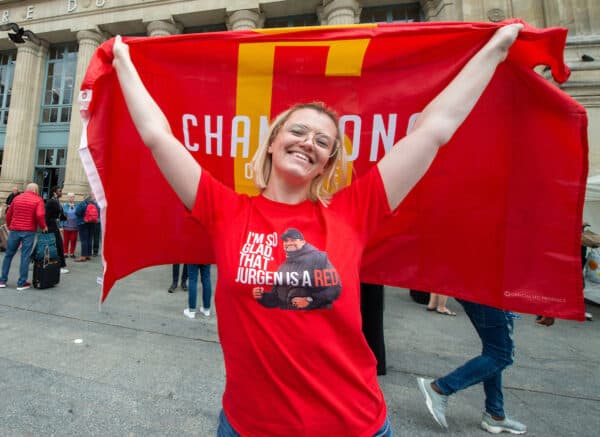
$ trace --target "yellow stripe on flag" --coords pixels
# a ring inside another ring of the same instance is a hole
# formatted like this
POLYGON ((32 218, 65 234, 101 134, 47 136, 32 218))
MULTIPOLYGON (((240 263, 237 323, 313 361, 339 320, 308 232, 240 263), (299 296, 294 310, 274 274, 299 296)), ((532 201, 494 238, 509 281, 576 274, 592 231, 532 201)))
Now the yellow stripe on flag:
MULTIPOLYGON (((239 45, 238 62, 238 73, 236 103, 236 114, 247 116, 251 119, 250 139, 250 153, 246 156, 241 156, 237 152, 234 161, 234 175, 235 191, 251 195, 258 194, 252 182, 251 160, 258 146, 260 131, 260 116, 270 117, 272 95, 274 60, 276 47, 310 47, 323 46, 328 48, 325 76, 330 77, 359 77, 362 73, 363 59, 371 39, 364 38, 349 40, 252 43, 243 43, 239 45)), ((349 149, 349 139, 345 138, 345 147, 349 149)), ((348 174, 352 173, 350 164, 348 174)))

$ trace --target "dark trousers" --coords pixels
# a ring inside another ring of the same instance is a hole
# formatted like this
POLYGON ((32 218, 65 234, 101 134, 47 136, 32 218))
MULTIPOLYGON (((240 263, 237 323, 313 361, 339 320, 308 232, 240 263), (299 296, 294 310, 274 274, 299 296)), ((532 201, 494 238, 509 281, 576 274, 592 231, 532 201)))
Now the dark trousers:
POLYGON ((54 227, 51 229, 49 229, 55 236, 57 251, 57 252, 61 267, 66 267, 63 244, 62 236, 59 228, 58 227, 54 227))
MULTIPOLYGON (((180 265, 178 264, 173 264, 172 267, 172 284, 176 287, 179 281, 179 277, 180 265)), ((180 284, 182 287, 186 285, 188 278, 188 271, 187 266, 188 265, 184 264, 180 284)))
POLYGON ((377 375, 386 375, 386 357, 384 335, 383 325, 384 297, 383 286, 375 284, 361 283, 361 304, 362 326, 363 333, 369 345, 377 360, 377 375))
POLYGON ((92 246, 93 254, 98 256, 99 252, 101 236, 101 223, 99 222, 94 224, 93 236, 92 240, 93 240, 92 246))
POLYGON ((91 257, 92 251, 92 241, 94 229, 94 223, 84 223, 79 225, 79 235, 81 243, 81 257, 91 257))

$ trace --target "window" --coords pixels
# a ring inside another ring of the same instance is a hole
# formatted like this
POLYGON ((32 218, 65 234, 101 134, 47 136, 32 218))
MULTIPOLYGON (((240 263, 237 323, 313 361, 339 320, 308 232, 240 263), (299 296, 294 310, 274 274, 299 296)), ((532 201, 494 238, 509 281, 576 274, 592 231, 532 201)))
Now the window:
POLYGON ((0 126, 5 127, 7 123, 10 103, 15 63, 15 59, 16 57, 14 52, 10 52, 6 53, 0 53, 0 126))
POLYGON ((183 33, 187 34, 194 33, 201 33, 214 32, 227 31, 227 27, 224 22, 219 24, 214 24, 201 26, 197 26, 184 29, 183 33))
POLYGON ((264 27, 267 28, 293 27, 315 26, 319 25, 319 21, 316 14, 303 14, 305 15, 300 15, 280 17, 268 18, 266 19, 264 27))
POLYGON ((44 199, 48 199, 51 188, 56 185, 61 186, 64 184, 66 165, 66 147, 58 146, 45 146, 38 148, 35 166, 34 180, 38 185, 40 190, 40 194, 44 199))
POLYGON ((422 21, 421 7, 419 2, 403 4, 363 8, 361 12, 360 22, 363 23, 388 22, 409 22, 422 21))
POLYGON ((77 59, 77 53, 78 47, 76 43, 72 43, 58 46, 52 46, 49 51, 45 84, 42 106, 41 124, 58 123, 69 123, 71 119, 72 106, 77 59))

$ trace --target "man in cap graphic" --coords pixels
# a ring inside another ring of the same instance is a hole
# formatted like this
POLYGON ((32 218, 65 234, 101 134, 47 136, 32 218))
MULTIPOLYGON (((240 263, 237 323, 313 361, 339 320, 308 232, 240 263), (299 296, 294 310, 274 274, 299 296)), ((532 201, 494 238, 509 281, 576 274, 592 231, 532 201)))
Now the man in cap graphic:
POLYGON ((265 292, 262 287, 255 287, 252 294, 258 302, 267 308, 296 309, 306 309, 331 308, 333 301, 339 296, 341 288, 341 282, 337 272, 330 262, 325 252, 320 251, 311 244, 306 242, 301 232, 294 228, 289 228, 280 236, 286 255, 286 260, 279 267, 277 271, 282 279, 282 283, 274 285, 270 292, 265 292))

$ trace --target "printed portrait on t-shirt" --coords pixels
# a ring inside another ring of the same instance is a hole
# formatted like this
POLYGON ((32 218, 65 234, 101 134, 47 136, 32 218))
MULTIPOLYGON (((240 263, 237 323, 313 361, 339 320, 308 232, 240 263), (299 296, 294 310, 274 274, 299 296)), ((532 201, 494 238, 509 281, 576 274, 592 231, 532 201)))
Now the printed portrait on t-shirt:
MULTIPOLYGON (((254 285, 251 293, 258 303, 264 307, 294 310, 305 310, 325 308, 331 308, 333 303, 339 296, 341 289, 341 282, 338 272, 330 262, 326 253, 319 250, 305 240, 303 234, 295 228, 287 228, 278 240, 277 233, 259 237, 265 244, 246 246, 241 250, 240 263, 236 282, 254 285), (277 246, 279 240, 285 253, 285 261, 278 266, 276 272, 268 269, 269 260, 273 259, 272 254, 273 247, 277 246)), ((249 240, 253 237, 249 233, 249 240)))

